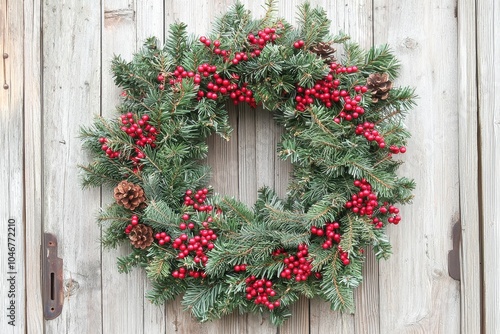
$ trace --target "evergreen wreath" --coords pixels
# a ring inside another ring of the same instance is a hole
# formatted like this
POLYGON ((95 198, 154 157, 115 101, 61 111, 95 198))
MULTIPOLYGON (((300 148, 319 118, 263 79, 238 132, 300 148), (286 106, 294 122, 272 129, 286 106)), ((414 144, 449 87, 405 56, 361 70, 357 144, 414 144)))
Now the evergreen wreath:
POLYGON ((163 48, 151 37, 129 63, 117 55, 111 63, 116 85, 123 89, 121 104, 117 108, 121 116, 114 119, 96 118, 92 126, 81 128, 84 147, 90 151, 93 161, 83 168, 83 187, 109 185, 114 188, 115 202, 101 211, 97 220, 105 227, 102 239, 103 246, 114 247, 123 242, 131 242, 131 253, 118 259, 119 271, 126 272, 137 266, 143 268, 154 286, 147 296, 154 303, 162 303, 183 293, 182 304, 200 321, 212 320, 233 312, 268 312, 273 324, 279 325, 290 315, 289 306, 302 295, 309 297, 319 296, 329 302, 333 310, 354 310, 353 291, 361 282, 365 248, 371 246, 378 259, 389 256, 391 249, 385 229, 390 223, 398 224, 401 218, 396 204, 410 202, 414 181, 395 175, 400 162, 396 155, 407 151, 404 146, 409 135, 402 122, 406 113, 414 106, 414 89, 393 87, 392 82, 398 75, 399 63, 386 45, 365 51, 342 34, 330 36, 330 23, 324 10, 305 3, 298 8, 298 29, 275 16, 275 0, 268 0, 266 16, 257 20, 238 2, 216 21, 210 37, 189 37, 184 23, 173 24, 163 48), (214 132, 228 140, 231 132, 226 107, 227 102, 264 107, 285 130, 277 150, 279 157, 292 163, 293 169, 286 199, 280 199, 271 188, 261 188, 253 208, 236 199, 215 194, 209 185, 209 167, 199 162, 208 156, 207 137, 214 132), (334 46, 342 49, 340 60, 336 60, 334 46))

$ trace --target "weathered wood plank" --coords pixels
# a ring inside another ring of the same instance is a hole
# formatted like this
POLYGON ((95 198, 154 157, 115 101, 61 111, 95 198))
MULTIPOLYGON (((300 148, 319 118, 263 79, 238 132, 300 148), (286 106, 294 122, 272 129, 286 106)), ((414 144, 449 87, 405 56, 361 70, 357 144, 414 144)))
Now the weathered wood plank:
POLYGON ((460 332, 460 304, 459 283, 448 276, 447 259, 448 251, 452 249, 451 228, 459 218, 458 183, 458 117, 455 109, 457 94, 453 84, 457 82, 456 35, 455 0, 444 0, 431 2, 409 1, 402 4, 391 1, 377 0, 374 4, 374 28, 375 44, 388 42, 393 48, 402 65, 400 80, 395 84, 415 86, 420 97, 417 108, 409 116, 406 123, 413 135, 408 145, 408 152, 403 158, 405 162, 401 169, 401 174, 415 179, 417 186, 413 205, 402 208, 402 226, 388 226, 394 253, 389 260, 380 262, 380 333, 456 333, 460 332))
POLYGON ((238 126, 237 130, 238 135, 239 175, 238 179, 240 192, 239 195, 240 200, 249 205, 253 205, 257 198, 257 184, 255 181, 257 178, 257 164, 258 162, 256 154, 256 111, 246 106, 238 106, 238 126))
POLYGON ((99 231, 95 226, 95 215, 99 206, 99 189, 81 190, 77 164, 84 164, 88 162, 77 137, 80 124, 90 124, 93 116, 100 112, 101 74, 101 8, 92 3, 72 0, 63 2, 48 0, 43 2, 43 52, 42 56, 43 72, 43 118, 42 122, 43 136, 43 214, 44 230, 55 234, 59 241, 59 256, 64 259, 64 268, 65 302, 61 316, 54 320, 47 321, 45 327, 47 333, 67 333, 77 331, 83 333, 102 333, 101 273, 101 254, 99 244, 99 231))
POLYGON ((480 258, 479 200, 478 131, 477 69, 476 46, 476 24, 477 16, 475 2, 464 0, 458 0, 458 14, 458 105, 459 139, 460 204, 461 238, 461 333, 474 333, 481 327, 481 301, 480 258))
POLYGON ((24 105, 24 131, 25 135, 24 146, 25 150, 24 169, 25 191, 25 213, 26 247, 25 265, 26 269, 26 295, 31 297, 26 299, 26 333, 38 333, 43 327, 41 279, 41 263, 42 223, 42 165, 42 114, 41 103, 42 85, 40 53, 41 45, 41 1, 35 1, 23 1, 24 5, 24 91, 25 98, 24 105))
POLYGON ((26 288, 25 284, 24 215, 23 155, 23 73, 24 41, 23 4, 20 0, 15 2, 2 0, 0 4, 0 40, 2 44, 2 54, 9 58, 0 58, 2 65, 0 71, 1 84, 0 89, 0 152, 2 156, 0 160, 0 182, 2 186, 0 190, 0 220, 2 227, 0 242, 1 255, 0 262, 0 268, 2 275, 0 282, 0 289, 2 293, 2 314, 0 322, 0 332, 5 333, 19 333, 25 331, 26 327, 25 298, 26 288))
MULTIPOLYGON (((142 269, 136 269, 127 275, 118 273, 116 262, 117 257, 129 254, 131 246, 125 243, 116 249, 103 249, 101 259, 102 287, 102 323, 103 333, 143 333, 144 313, 141 309, 143 305, 144 291, 144 285, 139 283, 145 279, 142 269)), ((101 41, 102 39, 101 114, 107 118, 118 117, 114 108, 120 103, 120 90, 114 84, 110 67, 113 56, 119 54, 125 59, 130 59, 136 50, 136 13, 134 0, 102 1, 103 24, 101 41)), ((112 189, 106 187, 102 189, 103 194, 101 202, 101 206, 105 207, 111 204, 112 196, 112 189)))
POLYGON ((476 4, 478 20, 477 31, 478 97, 480 141, 480 165, 481 187, 480 200, 482 220, 483 290, 483 326, 484 333, 497 333, 500 327, 500 268, 500 258, 495 250, 500 242, 500 210, 498 205, 500 196, 500 97, 500 65, 497 58, 500 53, 500 36, 499 31, 500 7, 496 1, 478 0, 476 4))

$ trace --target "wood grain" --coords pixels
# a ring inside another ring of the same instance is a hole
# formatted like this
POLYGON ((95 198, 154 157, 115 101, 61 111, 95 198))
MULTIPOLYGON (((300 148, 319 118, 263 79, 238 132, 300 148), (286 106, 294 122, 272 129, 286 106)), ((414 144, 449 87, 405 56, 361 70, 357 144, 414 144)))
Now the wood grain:
POLYGON ((459 138, 460 206, 461 238, 461 330, 464 334, 477 332, 481 325, 481 287, 480 246, 480 239, 479 186, 478 182, 479 178, 478 153, 479 149, 478 136, 478 101, 476 43, 476 24, 477 16, 475 2, 459 0, 457 9, 458 19, 458 106, 459 138))
POLYGON ((24 101, 23 90, 24 25, 23 20, 23 3, 19 1, 15 2, 2 0, 0 4, 0 40, 2 44, 2 54, 7 54, 8 58, 0 58, 2 65, 0 72, 1 83, 0 88, 0 153, 2 157, 0 161, 0 185, 0 199, 0 220, 2 228, 0 243, 1 254, 0 263, 0 268, 2 275, 0 282, 0 291, 2 291, 2 315, 0 319, 0 332, 5 333, 17 333, 26 329, 25 297, 26 289, 25 283, 24 214, 23 154, 23 105, 24 101), (8 85, 8 89, 4 89, 4 83, 8 85))
POLYGON ((458 333, 460 329, 460 300, 459 283, 448 276, 447 259, 448 251, 452 249, 451 228, 459 218, 458 145, 458 119, 455 107, 457 99, 456 90, 449 84, 457 82, 456 70, 457 66, 456 58, 457 46, 456 37, 455 0, 444 0, 431 2, 409 1, 402 3, 378 0, 374 4, 374 28, 375 44, 389 42, 401 63, 401 75, 396 84, 416 86, 419 97, 418 106, 408 117, 406 123, 412 134, 400 173, 416 180, 417 187, 413 204, 402 208, 401 213, 403 220, 399 226, 389 226, 388 230, 394 253, 389 260, 380 262, 380 333, 458 333))
POLYGON ((43 175, 43 214, 44 230, 55 234, 59 241, 59 256, 64 259, 64 270, 65 300, 62 315, 54 320, 44 322, 46 333, 102 333, 101 270, 101 254, 98 240, 100 234, 95 225, 95 216, 99 206, 100 193, 98 189, 86 190, 82 192, 77 164, 86 164, 88 160, 82 149, 80 140, 77 138, 80 124, 90 124, 94 115, 100 113, 101 75, 101 8, 89 2, 71 0, 63 2, 48 0, 43 2, 43 31, 44 35, 42 49, 43 79, 43 117, 42 121, 43 175))
POLYGON ((477 50, 478 96, 480 143, 480 172, 481 177, 480 200, 482 220, 483 256, 483 322, 482 322, 484 333, 497 333, 500 327, 500 264, 500 258, 495 250, 500 240, 500 210, 498 205, 500 196, 500 130, 500 65, 497 60, 500 52, 500 40, 498 20, 500 19, 500 7, 497 2, 481 0, 477 2, 477 17, 482 19, 477 26, 477 50))
POLYGON ((42 94, 42 76, 40 56, 41 44, 41 1, 23 1, 24 7, 24 93, 25 97, 24 106, 24 169, 25 191, 25 229, 26 251, 25 261, 26 273, 26 295, 31 297, 26 299, 26 333, 33 333, 40 332, 43 326, 41 279, 41 270, 42 218, 42 163, 42 110, 41 106, 42 94))

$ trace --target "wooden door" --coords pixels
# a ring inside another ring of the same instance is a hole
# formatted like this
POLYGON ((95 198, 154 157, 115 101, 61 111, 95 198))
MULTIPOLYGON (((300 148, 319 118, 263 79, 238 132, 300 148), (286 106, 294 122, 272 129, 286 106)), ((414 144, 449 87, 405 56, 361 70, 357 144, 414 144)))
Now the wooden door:
MULTIPOLYGON (((0 218, 7 235, 10 222, 14 221, 16 228, 16 298, 3 297, 10 288, 9 257, 3 250, 9 248, 7 236, 0 239, 2 280, 0 284, 4 311, 13 299, 16 305, 16 327, 9 324, 5 312, 0 317, 0 332, 8 333, 347 333, 477 333, 482 324, 488 334, 498 328, 500 291, 496 285, 500 263, 488 251, 483 254, 488 270, 483 270, 479 263, 481 245, 491 247, 499 240, 497 199, 500 189, 498 170, 498 100, 499 70, 492 57, 500 44, 499 34, 492 34, 495 19, 500 15, 492 0, 460 1, 451 0, 398 2, 385 0, 310 1, 325 8, 332 20, 332 30, 343 30, 365 47, 375 44, 389 43, 401 61, 402 69, 398 85, 417 86, 418 106, 405 122, 412 134, 401 172, 417 181, 414 203, 402 209, 403 223, 389 231, 394 253, 391 259, 378 263, 369 255, 364 272, 365 281, 356 292, 356 311, 354 315, 331 312, 328 305, 318 300, 300 300, 293 309, 294 317, 278 330, 259 317, 234 315, 216 322, 201 325, 191 320, 178 301, 159 307, 152 306, 143 296, 149 285, 139 270, 127 275, 118 274, 115 263, 116 256, 127 252, 127 245, 116 251, 104 251, 99 244, 100 231, 94 220, 98 209, 111 201, 110 189, 81 190, 77 165, 89 161, 77 138, 79 125, 91 123, 93 115, 112 116, 120 92, 114 87, 110 72, 110 60, 114 53, 129 58, 147 36, 155 35, 162 40, 169 24, 177 20, 186 22, 193 33, 204 34, 209 30, 213 19, 225 10, 232 0, 112 0, 90 1, 22 0, 16 1, 0 0, 0 23, 3 52, 8 54, 0 68, 0 78, 10 86, 0 91, 0 171, 0 218), (40 249, 43 231, 55 234, 59 241, 59 256, 64 259, 64 306, 62 314, 54 320, 43 320, 42 310, 40 249), (458 282, 448 275, 448 252, 453 249, 452 228, 460 220, 462 224, 462 279, 458 282), (483 276, 485 296, 481 312, 480 272, 483 276), (476 38, 480 47, 476 57, 476 38)), ((274 149, 280 134, 268 113, 241 108, 230 111, 234 134, 230 142, 211 138, 209 163, 214 169, 213 185, 217 191, 236 196, 249 203, 255 200, 257 189, 263 185, 273 186, 281 193, 285 192, 290 166, 277 159, 274 149)), ((297 0, 279 2, 279 14, 293 23, 297 0)), ((264 1, 244 0, 247 7, 257 14, 262 13, 264 1)))

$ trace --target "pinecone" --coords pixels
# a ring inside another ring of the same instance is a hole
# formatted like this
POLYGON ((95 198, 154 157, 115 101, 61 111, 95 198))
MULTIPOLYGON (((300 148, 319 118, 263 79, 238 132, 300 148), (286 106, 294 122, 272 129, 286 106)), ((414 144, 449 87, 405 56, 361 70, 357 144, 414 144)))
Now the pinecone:
POLYGON ((334 54, 336 50, 328 43, 322 42, 320 42, 310 47, 310 51, 311 51, 321 57, 325 62, 325 63, 330 64, 336 61, 334 54))
POLYGON ((117 203, 123 206, 128 209, 133 210, 137 208, 143 208, 146 206, 145 202, 146 198, 145 198, 143 189, 140 186, 124 180, 119 183, 114 189, 114 197, 117 203))
POLYGON ((146 225, 142 224, 138 224, 132 228, 129 234, 129 238, 132 245, 136 248, 144 249, 152 244, 154 239, 153 234, 153 229, 146 225))
POLYGON ((377 103, 379 99, 383 100, 387 99, 388 95, 389 95, 389 91, 392 87, 392 83, 389 79, 389 75, 386 73, 380 74, 382 73, 374 73, 369 75, 366 86, 372 93, 372 102, 377 103))

